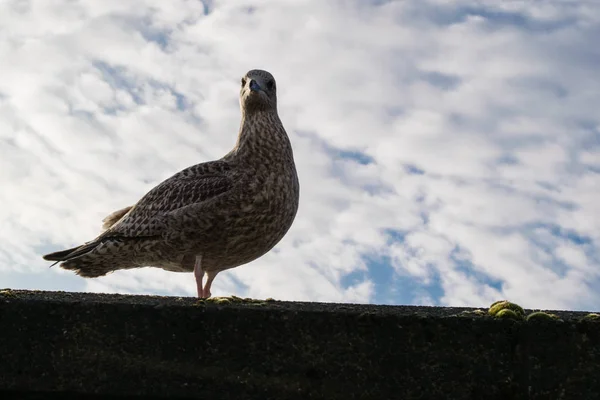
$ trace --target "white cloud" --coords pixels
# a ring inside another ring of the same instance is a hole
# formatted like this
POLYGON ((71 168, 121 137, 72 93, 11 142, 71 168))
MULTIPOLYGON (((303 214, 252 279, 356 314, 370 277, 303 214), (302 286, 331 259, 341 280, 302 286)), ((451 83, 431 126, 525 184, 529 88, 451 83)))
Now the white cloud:
POLYGON ((592 5, 579 2, 527 2, 405 1, 401 2, 244 0, 233 2, 147 1, 139 2, 106 1, 3 2, 0 6, 0 183, 0 280, 16 287, 194 295, 193 276, 150 269, 119 272, 94 280, 84 280, 47 266, 40 258, 42 253, 88 240, 98 234, 102 218, 113 210, 135 203, 149 188, 186 166, 222 156, 233 146, 239 122, 238 89, 240 76, 252 67, 270 70, 278 80, 280 113, 293 144, 301 182, 301 206, 293 228, 273 252, 247 266, 219 274, 212 293, 300 300, 414 303, 481 306, 503 297, 520 301, 525 307, 598 308, 600 277, 600 132, 597 34, 600 13, 592 5))

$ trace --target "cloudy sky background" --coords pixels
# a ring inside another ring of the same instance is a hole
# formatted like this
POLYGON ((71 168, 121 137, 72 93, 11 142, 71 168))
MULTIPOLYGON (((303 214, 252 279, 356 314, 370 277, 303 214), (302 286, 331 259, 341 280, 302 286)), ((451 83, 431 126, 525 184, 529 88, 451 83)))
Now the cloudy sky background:
POLYGON ((195 296, 194 276, 144 268, 87 280, 43 262, 41 254, 84 242, 98 235, 104 215, 135 202, 157 183, 189 165, 221 157, 234 145, 239 124, 239 78, 250 68, 268 69, 278 80, 279 111, 293 144, 301 185, 301 206, 292 229, 272 252, 252 263, 218 275, 212 294, 295 300, 467 306, 483 306, 505 297, 530 308, 600 309, 600 14, 597 1, 490 1, 244 0, 233 1, 3 0, 0 6, 0 287, 195 296))

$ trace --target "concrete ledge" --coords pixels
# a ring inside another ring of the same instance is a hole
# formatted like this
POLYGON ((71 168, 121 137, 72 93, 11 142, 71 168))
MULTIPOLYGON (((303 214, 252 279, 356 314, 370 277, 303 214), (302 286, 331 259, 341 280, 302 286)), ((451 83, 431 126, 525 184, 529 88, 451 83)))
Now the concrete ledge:
POLYGON ((99 399, 121 398, 190 399, 450 399, 600 399, 600 322, 581 320, 586 313, 556 312, 564 321, 515 321, 462 313, 470 309, 276 302, 246 302, 200 303, 192 298, 28 291, 1 291, 0 299, 0 398, 45 398, 51 393, 57 398, 81 398, 82 394, 99 399))

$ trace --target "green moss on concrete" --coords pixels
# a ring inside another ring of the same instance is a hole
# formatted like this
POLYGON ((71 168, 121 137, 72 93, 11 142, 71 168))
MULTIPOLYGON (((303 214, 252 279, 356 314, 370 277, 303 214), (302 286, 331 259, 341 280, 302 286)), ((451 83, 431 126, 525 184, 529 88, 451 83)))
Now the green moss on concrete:
POLYGON ((489 315, 502 318, 519 319, 523 319, 525 315, 525 311, 522 307, 515 303, 510 302, 506 300, 502 300, 493 303, 490 307, 488 311, 489 315), (512 311, 512 313, 508 312, 502 312, 506 310, 512 311), (512 318, 516 315, 517 318, 512 318))
POLYGON ((13 298, 17 297, 16 293, 11 289, 10 288, 6 288, 4 289, 0 289, 0 297, 4 297, 13 298))
POLYGON ((600 314, 596 313, 590 313, 586 315, 582 318, 582 319, 586 321, 599 322, 600 322, 600 314))
POLYGON ((514 311, 510 309, 503 309, 496 312, 494 316, 497 318, 504 319, 521 320, 523 319, 522 315, 521 315, 514 311))
POLYGON ((549 321, 562 321, 558 315, 550 313, 538 311, 539 312, 534 312, 527 315, 526 320, 529 321, 542 321, 540 320, 549 321))
POLYGON ((224 305, 232 304, 241 305, 246 305, 263 306, 270 302, 275 301, 272 299, 261 300, 249 298, 242 298, 233 295, 228 297, 212 297, 205 299, 198 299, 195 304, 197 306, 201 306, 209 304, 224 305))
POLYGON ((480 317, 484 317, 488 315, 487 311, 481 309, 478 309, 474 310, 466 310, 452 316, 461 317, 473 317, 471 316, 480 317))

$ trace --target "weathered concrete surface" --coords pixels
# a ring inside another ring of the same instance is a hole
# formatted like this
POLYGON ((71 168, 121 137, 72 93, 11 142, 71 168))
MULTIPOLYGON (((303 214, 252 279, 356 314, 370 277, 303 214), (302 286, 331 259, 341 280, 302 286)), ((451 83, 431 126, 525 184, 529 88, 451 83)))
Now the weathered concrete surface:
POLYGON ((579 320, 585 313, 556 312, 564 321, 519 322, 475 315, 460 314, 464 309, 276 302, 217 304, 197 304, 194 298, 108 295, 52 292, 0 291, 0 398, 45 398, 52 392, 56 398, 79 398, 83 394, 99 399, 112 398, 287 399, 600 399, 600 323, 579 320))

